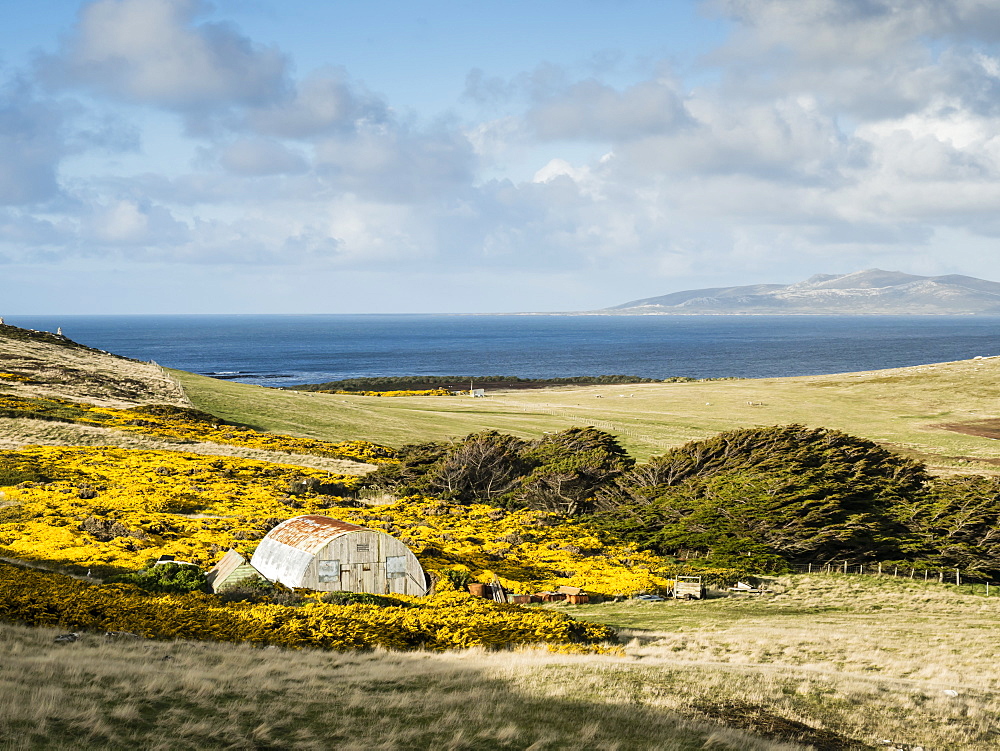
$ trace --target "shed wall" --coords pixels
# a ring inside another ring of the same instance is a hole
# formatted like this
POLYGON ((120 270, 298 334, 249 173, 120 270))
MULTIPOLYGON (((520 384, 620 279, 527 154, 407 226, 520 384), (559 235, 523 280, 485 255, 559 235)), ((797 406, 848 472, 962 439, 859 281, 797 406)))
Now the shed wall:
POLYGON ((344 591, 392 594, 423 595, 426 591, 424 573, 420 563, 404 543, 384 533, 372 530, 360 529, 339 535, 311 553, 267 537, 262 540, 252 559, 252 565, 266 577, 292 587, 302 587, 319 591, 344 591))

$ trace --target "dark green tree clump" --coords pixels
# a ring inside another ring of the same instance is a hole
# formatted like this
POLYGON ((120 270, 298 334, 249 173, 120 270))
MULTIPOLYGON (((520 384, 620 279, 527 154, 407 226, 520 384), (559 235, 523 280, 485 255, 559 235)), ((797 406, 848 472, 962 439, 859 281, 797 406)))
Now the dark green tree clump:
POLYGON ((208 591, 206 576, 202 570, 193 564, 172 563, 151 564, 139 570, 111 577, 107 581, 115 583, 126 583, 135 585, 149 592, 178 594, 195 591, 208 591))
POLYGON ((384 465, 365 479, 368 484, 400 494, 428 494, 463 503, 480 502, 573 514, 589 511, 599 490, 610 481, 633 466, 634 462, 613 436, 591 427, 573 428, 530 441, 492 431, 472 434, 452 444, 431 443, 403 446, 398 453, 399 464, 384 465))
POLYGON ((1000 478, 976 476, 934 478, 923 492, 894 505, 891 511, 894 518, 907 529, 908 535, 900 549, 906 560, 918 560, 931 567, 956 567, 965 571, 995 575, 1000 572, 1000 478))
POLYGON ((899 540, 906 530, 892 510, 920 494, 928 478, 922 465, 885 449, 872 442, 837 431, 792 425, 729 431, 704 441, 693 441, 628 472, 601 494, 595 519, 610 532, 667 555, 683 550, 713 555, 728 561, 740 555, 779 559, 790 562, 831 560, 846 556, 858 561, 898 554, 899 540))
MULTIPOLYGON (((566 385, 622 385, 642 383, 660 383, 664 380, 624 375, 579 376, 556 378, 522 378, 514 376, 424 376, 367 377, 346 379, 316 384, 307 384, 285 387, 291 390, 314 391, 358 391, 426 390, 440 388, 456 390, 467 390, 471 381, 477 387, 489 387, 494 389, 519 388, 542 388, 566 385)), ((666 380, 670 382, 695 380, 691 378, 676 377, 666 380)))
POLYGON ((400 495, 427 494, 462 503, 481 502, 547 511, 587 518, 614 540, 630 541, 665 556, 696 557, 710 565, 747 567, 763 571, 780 571, 795 563, 892 562, 931 567, 958 567, 971 574, 1000 577, 1000 479, 980 477, 930 478, 922 464, 894 453, 873 442, 834 430, 791 425, 734 430, 683 445, 637 466, 613 436, 591 427, 570 429, 529 441, 491 431, 473 434, 458 442, 405 445, 399 452, 400 464, 386 464, 366 479, 368 483, 400 495))

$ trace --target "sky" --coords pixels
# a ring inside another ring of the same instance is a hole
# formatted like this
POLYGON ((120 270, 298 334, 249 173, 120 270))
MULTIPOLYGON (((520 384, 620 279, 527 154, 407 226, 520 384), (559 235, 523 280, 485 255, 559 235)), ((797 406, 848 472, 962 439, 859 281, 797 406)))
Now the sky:
POLYGON ((504 2, 351 0, 35 0, 5 6, 0 51, 0 314, 277 313, 476 313, 591 310, 683 289, 785 282, 876 267, 921 275, 962 274, 1000 281, 1000 0, 508 0, 504 2))

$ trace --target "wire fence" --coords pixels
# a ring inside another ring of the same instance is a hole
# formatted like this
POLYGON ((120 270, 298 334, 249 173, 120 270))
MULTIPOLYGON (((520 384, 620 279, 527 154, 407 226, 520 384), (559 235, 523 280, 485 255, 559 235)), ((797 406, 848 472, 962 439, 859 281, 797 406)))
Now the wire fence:
POLYGON ((971 592, 983 593, 987 596, 1000 595, 1000 585, 985 579, 976 572, 964 572, 959 568, 933 568, 903 565, 896 563, 881 563, 851 564, 846 562, 836 563, 817 563, 795 564, 790 567, 795 573, 810 574, 882 576, 910 580, 954 585, 966 588, 971 592))

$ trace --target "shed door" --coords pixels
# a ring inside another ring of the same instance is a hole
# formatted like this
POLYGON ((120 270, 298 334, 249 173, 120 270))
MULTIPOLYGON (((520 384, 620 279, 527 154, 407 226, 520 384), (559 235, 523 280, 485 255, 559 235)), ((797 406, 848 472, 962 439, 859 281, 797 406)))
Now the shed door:
POLYGON ((385 567, 387 583, 387 589, 389 593, 406 594, 406 556, 388 556, 385 560, 385 567))
POLYGON ((348 564, 341 567, 340 580, 340 590, 349 592, 356 591, 354 585, 354 579, 352 575, 352 569, 348 564))
POLYGON ((382 564, 373 561, 369 563, 356 563, 352 565, 354 582, 354 587, 353 591, 373 593, 384 593, 384 588, 380 585, 384 575, 382 572, 382 564))

